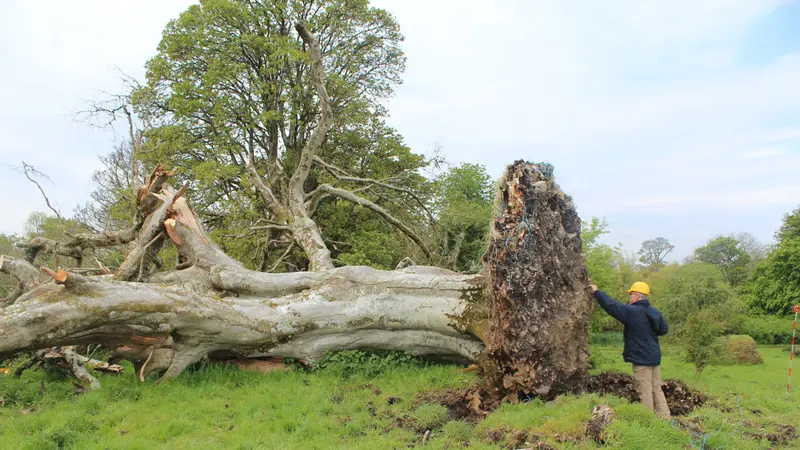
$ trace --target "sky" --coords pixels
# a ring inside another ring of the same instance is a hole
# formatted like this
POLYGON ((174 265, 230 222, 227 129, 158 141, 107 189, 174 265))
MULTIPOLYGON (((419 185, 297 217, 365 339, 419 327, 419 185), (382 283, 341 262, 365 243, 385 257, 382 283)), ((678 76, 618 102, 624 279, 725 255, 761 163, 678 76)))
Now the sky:
MULTIPOLYGON (((671 258, 683 258, 714 236, 747 231, 769 244, 784 214, 800 206, 800 26, 800 0, 674 0, 669 2, 637 0, 493 0, 372 0, 395 15, 406 38, 403 46, 408 60, 404 81, 388 104, 391 125, 399 130, 412 150, 426 154, 439 144, 451 163, 472 162, 484 164, 492 176, 499 176, 506 165, 518 159, 552 162, 558 184, 574 198, 581 218, 605 217, 611 233, 604 239, 635 252, 643 240, 663 236, 677 246, 671 258)), ((86 101, 120 88, 115 67, 140 79, 144 76, 143 63, 154 54, 164 25, 193 2, 189 0, 89 1, 57 2, 6 0, 0 8, 0 136, 0 233, 20 232, 30 211, 46 209, 38 192, 16 169, 23 159, 52 178, 42 185, 64 213, 70 213, 76 204, 86 201, 92 189, 91 173, 100 167, 98 156, 108 152, 116 136, 74 121, 74 113, 85 108, 86 101)))

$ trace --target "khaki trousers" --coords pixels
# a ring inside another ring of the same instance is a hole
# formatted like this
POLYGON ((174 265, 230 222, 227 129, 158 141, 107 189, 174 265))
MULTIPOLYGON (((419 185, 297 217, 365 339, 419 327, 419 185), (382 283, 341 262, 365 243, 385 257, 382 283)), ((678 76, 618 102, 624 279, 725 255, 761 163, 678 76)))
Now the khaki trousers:
POLYGON ((651 367, 647 366, 637 366, 633 366, 635 388, 640 398, 643 405, 647 408, 655 411, 659 418, 667 419, 670 417, 670 413, 665 396, 661 387, 662 383, 660 370, 660 366, 651 367))

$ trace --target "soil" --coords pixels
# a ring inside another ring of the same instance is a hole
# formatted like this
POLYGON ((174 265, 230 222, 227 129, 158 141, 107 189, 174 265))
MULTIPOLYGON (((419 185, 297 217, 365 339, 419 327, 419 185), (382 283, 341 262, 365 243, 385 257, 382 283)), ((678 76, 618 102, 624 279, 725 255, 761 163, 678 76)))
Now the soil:
MULTIPOLYGON (((673 380, 665 380, 662 385, 662 389, 665 395, 672 416, 682 416, 687 415, 707 402, 709 397, 693 389, 681 381, 673 380)), ((638 402, 639 398, 634 387, 633 375, 617 372, 605 372, 601 374, 591 377, 589 384, 589 391, 606 395, 611 394, 624 398, 632 402, 638 402)))

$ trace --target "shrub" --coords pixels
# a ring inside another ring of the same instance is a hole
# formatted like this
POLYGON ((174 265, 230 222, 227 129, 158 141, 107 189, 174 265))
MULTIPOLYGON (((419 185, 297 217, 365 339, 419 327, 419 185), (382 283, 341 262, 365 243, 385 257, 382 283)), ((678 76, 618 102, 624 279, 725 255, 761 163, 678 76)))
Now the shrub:
POLYGON ((389 351, 370 353, 359 350, 346 350, 348 351, 332 352, 327 354, 323 361, 316 366, 315 370, 331 371, 337 373, 344 378, 348 378, 354 375, 360 375, 368 378, 378 376, 395 367, 412 365, 417 366, 423 363, 421 359, 408 353, 399 351, 389 351))
POLYGON ((728 320, 727 334, 746 335, 750 336, 759 344, 764 345, 791 344, 793 324, 793 319, 789 317, 767 316, 753 316, 737 315, 728 320))
POLYGON ((695 365, 696 370, 698 377, 705 367, 710 364, 713 356, 718 351, 715 344, 716 340, 722 333, 724 329, 721 323, 717 321, 709 310, 703 310, 687 319, 679 331, 679 340, 685 351, 685 357, 687 361, 695 365))
POLYGON ((716 344, 718 352, 713 359, 714 364, 761 364, 763 361, 758 351, 756 342, 752 337, 745 335, 731 335, 718 338, 716 344))

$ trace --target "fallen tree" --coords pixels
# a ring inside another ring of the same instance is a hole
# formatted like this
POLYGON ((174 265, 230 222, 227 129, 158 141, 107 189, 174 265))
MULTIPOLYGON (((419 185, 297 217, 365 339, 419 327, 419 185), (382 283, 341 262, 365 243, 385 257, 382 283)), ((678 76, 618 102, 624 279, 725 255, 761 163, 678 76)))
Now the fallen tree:
POLYGON ((8 259, 0 269, 21 279, 28 290, 12 305, 0 311, 0 354, 57 346, 93 344, 125 346, 126 356, 138 363, 144 374, 160 372, 168 379, 206 356, 230 355, 239 358, 292 357, 312 365, 328 351, 350 349, 396 349, 443 360, 477 361, 488 343, 488 350, 482 363, 488 373, 497 374, 502 390, 542 395, 582 389, 588 369, 588 324, 591 301, 585 289, 585 275, 578 234, 578 219, 567 196, 536 165, 518 162, 509 167, 498 195, 501 207, 493 228, 493 245, 485 257, 488 276, 459 274, 435 267, 413 266, 394 271, 381 271, 365 267, 341 267, 318 272, 266 273, 249 270, 223 253, 206 232, 183 195, 165 184, 155 197, 160 205, 149 215, 141 232, 148 237, 162 231, 177 247, 187 269, 151 274, 146 283, 121 281, 117 275, 86 276, 63 270, 49 271, 52 281, 35 286, 36 269, 26 261, 8 259), (153 219, 165 217, 157 227, 153 219))
POLYGON ((247 164, 249 179, 270 212, 270 226, 286 236, 309 257, 309 272, 267 273, 249 270, 225 254, 212 239, 186 198, 188 184, 176 191, 166 182, 173 173, 159 166, 137 195, 138 213, 132 229, 121 233, 73 236, 65 243, 49 242, 31 243, 28 260, 6 259, 0 270, 20 279, 20 295, 0 311, 0 355, 57 346, 100 344, 117 348, 116 358, 133 360, 139 378, 155 373, 168 380, 203 358, 224 359, 292 357, 312 366, 329 351, 352 349, 391 349, 447 361, 479 362, 489 384, 483 394, 515 401, 521 395, 553 396, 561 392, 583 392, 588 382, 588 327, 592 304, 580 242, 580 222, 571 200, 552 179, 552 166, 518 161, 508 167, 500 182, 483 275, 463 275, 444 269, 405 262, 400 270, 383 271, 361 266, 335 268, 319 228, 312 216, 321 200, 333 196, 369 208, 419 245, 424 255, 431 254, 417 234, 378 205, 351 192, 325 184, 306 193, 306 181, 332 117, 325 87, 321 52, 314 36, 299 23, 296 30, 308 46, 321 114, 317 126, 301 152, 291 179, 280 197, 256 169, 252 150, 247 164), (80 259, 78 250, 88 246, 119 245, 122 241, 132 246, 124 262, 113 274, 93 276, 59 268, 43 270, 52 280, 41 284, 41 275, 32 263, 37 252, 48 251, 80 259), (159 273, 150 268, 160 248, 170 242, 176 246, 181 260, 174 270, 159 273))

